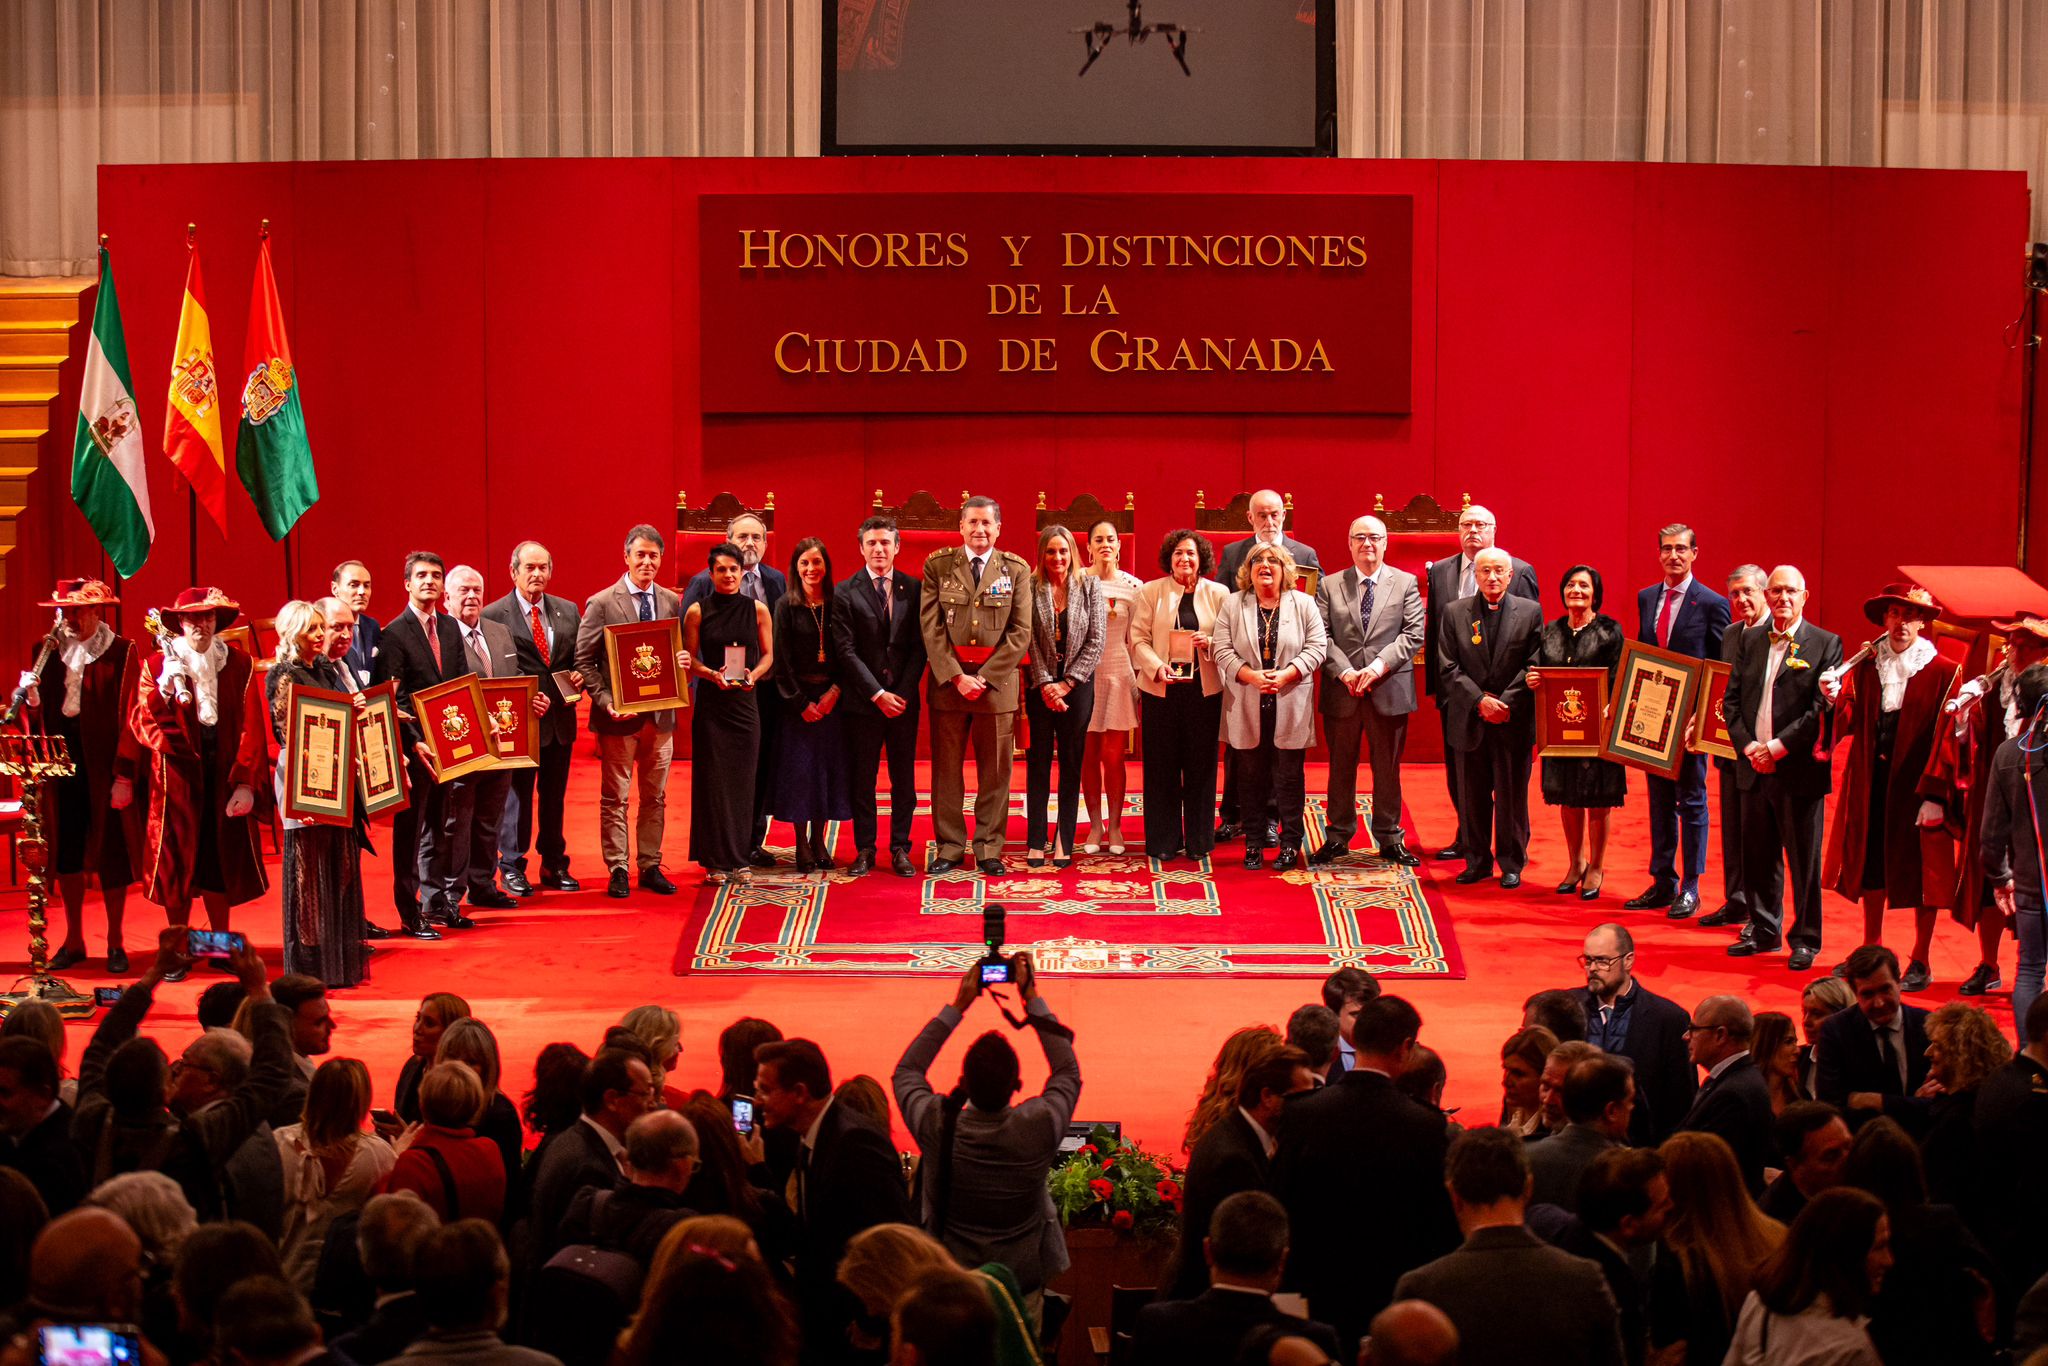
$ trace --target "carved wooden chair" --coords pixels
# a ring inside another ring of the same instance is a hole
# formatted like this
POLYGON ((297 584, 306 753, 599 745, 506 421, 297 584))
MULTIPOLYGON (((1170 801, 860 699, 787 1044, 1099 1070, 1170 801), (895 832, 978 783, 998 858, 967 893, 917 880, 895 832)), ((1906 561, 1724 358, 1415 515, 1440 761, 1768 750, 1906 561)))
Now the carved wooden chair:
POLYGON ((1052 525, 1062 525, 1072 532, 1084 557, 1088 555, 1088 538, 1093 526, 1106 521, 1116 529, 1121 541, 1120 567, 1129 570, 1134 551, 1132 540, 1135 528, 1134 494, 1127 491, 1121 509, 1108 508, 1092 494, 1081 493, 1063 508, 1048 508, 1046 492, 1039 491, 1035 513, 1036 528, 1041 531, 1052 525))
POLYGON ((964 488, 957 503, 947 506, 929 491, 919 489, 898 505, 884 504, 882 489, 876 488, 871 507, 871 515, 892 517, 897 523, 900 543, 897 569, 914 577, 921 577, 925 561, 930 553, 959 543, 961 510, 970 495, 964 488))
MULTIPOLYGON (((775 525, 775 494, 767 491, 762 507, 750 506, 736 494, 722 490, 699 509, 689 505, 687 490, 679 490, 676 512, 677 543, 672 552, 678 589, 703 568, 702 553, 725 540, 729 524, 740 515, 752 515, 763 522, 771 546, 775 525)), ((764 547, 763 563, 774 565, 772 551, 764 547)))

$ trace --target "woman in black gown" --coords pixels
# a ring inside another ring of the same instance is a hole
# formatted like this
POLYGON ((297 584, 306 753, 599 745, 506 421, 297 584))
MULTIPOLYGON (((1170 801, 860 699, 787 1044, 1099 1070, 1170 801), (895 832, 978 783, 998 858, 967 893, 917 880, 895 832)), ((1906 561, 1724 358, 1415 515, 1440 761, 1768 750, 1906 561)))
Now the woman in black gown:
POLYGON ((829 871, 834 866, 826 837, 828 822, 851 820, 847 762, 838 703, 842 692, 835 678, 829 639, 834 587, 829 556, 822 539, 806 538, 797 544, 789 568, 789 588, 774 611, 774 679, 779 703, 783 708, 775 766, 774 815, 795 827, 795 855, 798 872, 829 871))
MULTIPOLYGON (((1594 757, 1542 759, 1541 782, 1545 804, 1559 807, 1566 842, 1572 861, 1568 877, 1555 889, 1560 896, 1577 891, 1582 900, 1597 900, 1603 884, 1609 810, 1622 806, 1626 798, 1626 771, 1621 765, 1594 757)), ((1564 575, 1562 593, 1567 613, 1543 627, 1526 677, 1531 689, 1540 689, 1544 668, 1606 668, 1610 687, 1625 643, 1619 622, 1599 612, 1604 596, 1601 578, 1589 565, 1573 565, 1564 575)), ((1550 702, 1539 692, 1539 707, 1550 702)))
MULTIPOLYGON (((306 823, 284 818, 281 891, 285 972, 313 976, 331 988, 353 987, 366 976, 366 958, 361 926, 364 911, 359 859, 366 826, 360 794, 356 795, 355 823, 349 827, 306 823)), ((310 603, 294 599, 281 609, 275 621, 279 639, 276 663, 265 679, 275 735, 283 744, 289 722, 289 686, 349 692, 336 663, 325 656, 325 620, 310 603)), ((287 764, 281 755, 275 770, 277 799, 282 812, 287 764)))
POLYGON ((754 775, 761 730, 755 687, 773 668, 772 622, 766 606, 740 593, 743 565, 740 549, 728 542, 712 548, 706 558, 713 594, 689 608, 682 625, 693 677, 700 680, 692 709, 692 772, 690 858, 705 868, 709 881, 746 880, 753 839, 754 775), (743 663, 729 679, 725 671, 729 651, 738 650, 743 663))

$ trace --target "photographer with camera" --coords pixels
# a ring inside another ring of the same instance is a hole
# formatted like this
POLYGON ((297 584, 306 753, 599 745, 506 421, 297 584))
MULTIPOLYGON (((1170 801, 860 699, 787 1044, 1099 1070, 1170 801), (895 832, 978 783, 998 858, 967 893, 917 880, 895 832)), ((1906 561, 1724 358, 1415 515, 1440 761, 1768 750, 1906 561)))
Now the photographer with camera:
POLYGON ((1070 1265, 1063 1235, 1046 1183, 1080 1094, 1081 1079, 1070 1030, 1060 1024, 1038 990, 1029 953, 1001 958, 1001 910, 991 907, 988 955, 967 968, 953 1000, 912 1041, 895 1069, 893 1084, 898 1107, 921 1153, 921 1222, 966 1267, 998 1262, 1011 1269, 1026 1297, 1028 1311, 1035 1321, 1045 1285, 1070 1265), (927 1077, 929 1068, 976 998, 1007 983, 1014 985, 1026 1008, 1014 1027, 1035 1029, 1051 1074, 1039 1096, 1012 1104, 1022 1084, 1018 1055, 1002 1032, 989 1030, 968 1046, 959 1083, 948 1095, 937 1095, 927 1077))

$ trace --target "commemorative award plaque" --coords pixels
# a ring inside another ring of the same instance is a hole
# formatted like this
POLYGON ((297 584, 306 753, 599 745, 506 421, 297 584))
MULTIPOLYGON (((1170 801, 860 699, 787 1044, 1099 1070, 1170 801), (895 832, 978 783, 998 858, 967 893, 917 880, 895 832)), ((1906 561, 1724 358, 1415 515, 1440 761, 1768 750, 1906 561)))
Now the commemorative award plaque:
POLYGON ((1616 673, 1615 700, 1600 757, 1630 765, 1667 778, 1675 777, 1685 757, 1684 738, 1686 725, 1695 712, 1705 669, 1702 660, 1634 640, 1627 641, 1616 673))
POLYGON ((676 660, 682 648, 681 623, 674 617, 654 621, 613 624, 605 628, 606 659, 612 683, 611 709, 627 715, 689 706, 687 694, 676 660))
POLYGON ((1608 671, 1604 668, 1542 667, 1538 668, 1542 684, 1535 692, 1538 753, 1544 757, 1599 757, 1601 750, 1601 736, 1607 700, 1608 671))
POLYGON ((494 766, 496 761, 486 720, 484 698, 477 675, 471 673, 412 694, 413 709, 432 757, 431 765, 440 784, 479 770, 494 766))

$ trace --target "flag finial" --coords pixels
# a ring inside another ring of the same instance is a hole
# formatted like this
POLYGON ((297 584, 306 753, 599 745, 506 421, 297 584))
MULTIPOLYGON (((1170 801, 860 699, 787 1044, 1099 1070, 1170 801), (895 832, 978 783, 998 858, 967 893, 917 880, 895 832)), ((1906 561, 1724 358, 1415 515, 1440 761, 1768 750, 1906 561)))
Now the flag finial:
POLYGON ((187 238, 188 250, 196 245, 196 223, 188 222, 187 227, 187 238))
POLYGON ((270 234, 270 220, 267 218, 261 219, 260 240, 267 240, 270 234))
POLYGON ((107 245, 111 234, 103 233, 99 234, 98 242, 100 247, 104 249, 107 245))

